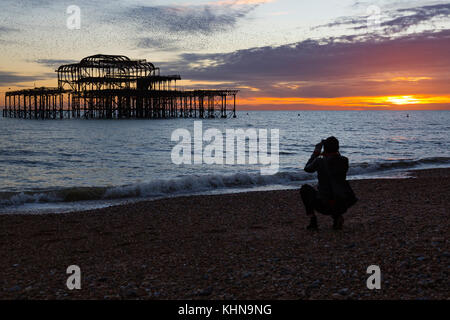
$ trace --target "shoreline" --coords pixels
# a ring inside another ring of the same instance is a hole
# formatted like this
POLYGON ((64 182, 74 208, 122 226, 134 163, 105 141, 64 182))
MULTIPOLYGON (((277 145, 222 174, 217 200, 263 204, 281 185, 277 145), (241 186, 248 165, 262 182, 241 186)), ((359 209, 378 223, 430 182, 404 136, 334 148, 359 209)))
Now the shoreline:
POLYGON ((262 191, 198 196, 186 196, 139 202, 87 211, 36 215, 16 214, 0 215, 0 267, 3 274, 0 280, 0 299, 448 299, 449 241, 446 236, 450 231, 448 205, 450 198, 450 168, 411 171, 417 178, 349 180, 360 201, 345 214, 344 230, 340 232, 331 230, 331 219, 318 214, 320 231, 316 233, 306 232, 307 219, 297 190, 262 191), (70 265, 79 265, 82 272, 82 290, 69 291, 66 287, 66 268, 70 265), (366 268, 372 264, 380 265, 383 279, 381 290, 368 290, 366 268))
MULTIPOLYGON (((6 210, 0 211, 0 215, 30 214, 34 215, 72 213, 102 209, 111 207, 143 202, 154 201, 184 197, 196 197, 216 195, 227 195, 254 192, 283 191, 299 189, 302 184, 307 183, 315 185, 317 178, 312 174, 310 180, 298 181, 292 182, 291 185, 275 184, 271 185, 243 186, 238 188, 226 187, 208 190, 197 191, 191 193, 185 192, 164 195, 152 197, 140 197, 109 198, 88 199, 93 197, 85 195, 86 199, 82 199, 74 201, 27 202, 19 205, 11 205, 5 206, 6 210), (28 209, 26 206, 36 206, 28 209), (55 208, 46 208, 49 205, 55 208), (69 207, 78 207, 76 210, 69 207)), ((434 167, 436 168, 414 169, 400 169, 376 172, 365 175, 354 175, 346 178, 350 181, 373 180, 407 179, 414 175, 414 172, 428 170, 450 169, 450 167, 434 167)), ((108 187, 70 187, 58 191, 65 194, 71 189, 74 193, 72 197, 78 197, 81 192, 93 192, 98 195, 99 190, 106 190, 108 187)), ((35 194, 47 194, 51 196, 51 192, 59 192, 57 191, 36 192, 35 194)), ((22 193, 11 193, 17 195, 22 193)))

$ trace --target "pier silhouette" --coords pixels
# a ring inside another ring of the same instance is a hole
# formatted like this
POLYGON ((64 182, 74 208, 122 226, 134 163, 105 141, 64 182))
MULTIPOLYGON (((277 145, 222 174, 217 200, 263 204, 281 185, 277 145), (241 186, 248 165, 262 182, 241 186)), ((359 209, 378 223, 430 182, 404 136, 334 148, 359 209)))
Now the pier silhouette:
POLYGON ((132 60, 126 56, 116 55, 94 55, 82 59, 79 63, 63 65, 56 70, 58 78, 58 88, 45 87, 5 92, 5 106, 2 112, 3 117, 30 119, 53 119, 74 118, 97 119, 123 119, 178 118, 182 117, 205 118, 221 118, 236 117, 236 97, 238 90, 231 89, 223 90, 181 90, 177 89, 176 81, 181 79, 180 75, 161 75, 159 68, 145 60, 132 60))

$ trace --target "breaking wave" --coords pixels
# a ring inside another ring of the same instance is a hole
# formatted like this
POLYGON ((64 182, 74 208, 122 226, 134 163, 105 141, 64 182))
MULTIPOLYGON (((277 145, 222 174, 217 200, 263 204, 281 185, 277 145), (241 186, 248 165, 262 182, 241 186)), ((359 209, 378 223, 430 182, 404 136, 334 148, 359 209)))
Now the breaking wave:
MULTIPOLYGON (((194 175, 173 179, 162 179, 122 186, 104 187, 65 188, 57 190, 20 192, 21 193, 0 193, 0 206, 20 205, 27 203, 72 202, 94 200, 102 200, 136 198, 148 198, 167 197, 177 195, 184 195, 221 189, 234 189, 276 185, 295 185, 295 183, 313 179, 315 177, 296 167, 289 170, 280 172, 274 175, 266 176, 255 173, 251 174, 245 173, 238 173, 231 175, 194 175)), ((434 157, 416 160, 406 159, 387 160, 376 163, 355 163, 350 166, 348 177, 369 175, 373 173, 427 167, 450 166, 450 157, 434 157)))

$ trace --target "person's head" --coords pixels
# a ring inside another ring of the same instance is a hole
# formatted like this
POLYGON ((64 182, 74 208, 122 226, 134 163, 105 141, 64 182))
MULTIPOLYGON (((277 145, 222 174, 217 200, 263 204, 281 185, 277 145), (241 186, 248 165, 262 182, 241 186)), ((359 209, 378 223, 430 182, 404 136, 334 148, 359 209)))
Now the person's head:
POLYGON ((330 136, 332 137, 328 137, 325 141, 324 139, 323 147, 324 145, 324 151, 327 153, 334 153, 339 151, 339 143, 338 139, 333 136, 330 136))

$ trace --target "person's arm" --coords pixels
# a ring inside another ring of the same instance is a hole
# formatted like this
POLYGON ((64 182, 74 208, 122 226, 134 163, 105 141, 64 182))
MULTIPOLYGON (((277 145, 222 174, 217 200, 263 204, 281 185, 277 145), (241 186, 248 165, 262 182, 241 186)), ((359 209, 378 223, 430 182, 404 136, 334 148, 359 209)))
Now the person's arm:
POLYGON ((309 172, 307 173, 312 173, 318 170, 318 163, 317 159, 319 156, 320 155, 323 143, 321 142, 315 146, 315 149, 313 153, 305 166, 304 171, 309 172))
POLYGON ((347 174, 349 167, 349 161, 347 157, 345 157, 345 173, 347 174))

